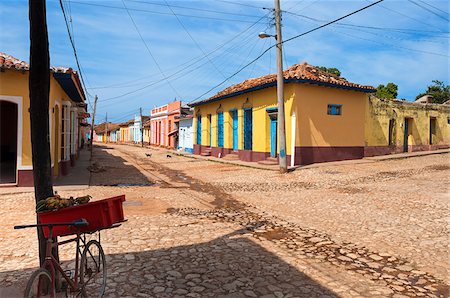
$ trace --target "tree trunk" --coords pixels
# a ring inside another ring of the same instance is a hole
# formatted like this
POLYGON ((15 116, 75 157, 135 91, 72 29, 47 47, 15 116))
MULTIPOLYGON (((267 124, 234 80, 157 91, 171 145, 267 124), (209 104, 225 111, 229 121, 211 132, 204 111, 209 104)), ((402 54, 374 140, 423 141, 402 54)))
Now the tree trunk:
MULTIPOLYGON (((41 200, 53 195, 53 189, 51 168, 50 145, 49 122, 49 101, 50 79, 50 63, 48 37, 46 18, 46 4, 45 0, 29 0, 30 40, 30 57, 29 86, 30 110, 32 155, 33 174, 36 203, 41 200)), ((45 248, 46 242, 41 228, 38 228, 39 251, 40 263, 43 263, 45 256, 45 248)), ((57 160, 54 165, 57 166, 57 160)), ((57 251, 55 256, 58 256, 57 251)))

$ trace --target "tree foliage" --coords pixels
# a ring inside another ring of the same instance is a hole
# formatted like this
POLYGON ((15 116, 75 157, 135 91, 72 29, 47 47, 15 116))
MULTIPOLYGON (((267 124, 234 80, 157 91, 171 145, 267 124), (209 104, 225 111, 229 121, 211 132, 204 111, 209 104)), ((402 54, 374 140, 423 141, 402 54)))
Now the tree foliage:
POLYGON ((322 66, 316 66, 318 69, 334 75, 340 76, 341 74, 341 72, 336 68, 329 68, 322 66))
POLYGON ((444 82, 437 80, 433 80, 432 83, 434 84, 427 87, 427 91, 423 92, 416 96, 416 100, 421 97, 425 95, 429 95, 433 96, 432 102, 435 103, 443 103, 448 100, 450 99, 450 87, 449 85, 445 85, 444 82))
POLYGON ((398 93, 398 87, 395 83, 389 82, 386 86, 382 84, 380 84, 377 88, 377 92, 376 90, 375 96, 382 99, 394 99, 397 97, 398 93))

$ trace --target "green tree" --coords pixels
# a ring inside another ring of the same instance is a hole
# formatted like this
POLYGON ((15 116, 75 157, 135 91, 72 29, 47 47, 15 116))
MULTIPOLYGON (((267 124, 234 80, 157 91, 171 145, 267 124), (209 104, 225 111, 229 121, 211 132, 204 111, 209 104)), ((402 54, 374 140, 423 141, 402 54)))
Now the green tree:
POLYGON ((377 88, 377 92, 376 90, 375 96, 382 99, 394 99, 397 97, 398 93, 398 87, 395 83, 389 82, 386 86, 382 84, 380 84, 377 88))
POLYGON ((334 75, 339 76, 341 75, 341 72, 336 68, 329 68, 322 66, 316 66, 318 69, 334 75))
POLYGON ((429 95, 433 96, 432 102, 435 103, 443 103, 448 100, 450 99, 450 87, 449 85, 445 85, 444 82, 437 80, 433 80, 434 85, 431 85, 427 87, 427 91, 416 96, 416 100, 421 97, 425 95, 429 95))

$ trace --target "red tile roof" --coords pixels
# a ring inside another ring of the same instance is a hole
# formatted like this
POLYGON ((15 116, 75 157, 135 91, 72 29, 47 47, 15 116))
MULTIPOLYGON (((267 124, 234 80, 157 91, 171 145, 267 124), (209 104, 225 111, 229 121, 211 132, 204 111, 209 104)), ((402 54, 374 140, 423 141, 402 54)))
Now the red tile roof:
MULTIPOLYGON (((305 62, 300 64, 295 64, 283 72, 284 78, 286 80, 308 83, 314 83, 327 86, 348 89, 353 89, 365 92, 373 92, 377 89, 371 86, 365 86, 347 81, 346 79, 319 69, 305 62)), ((275 73, 257 78, 252 78, 231 86, 221 91, 215 95, 207 99, 198 101, 191 104, 191 106, 195 106, 201 104, 214 100, 220 99, 224 97, 230 97, 240 92, 244 93, 252 90, 249 90, 258 87, 266 88, 275 85, 277 76, 275 73)))
MULTIPOLYGON (((3 69, 11 69, 27 71, 29 70, 29 65, 27 62, 23 61, 5 53, 1 52, 0 53, 0 68, 3 69)), ((50 67, 51 71, 55 73, 72 73, 76 74, 77 72, 71 68, 59 66, 57 67, 52 67, 54 66, 50 67)))

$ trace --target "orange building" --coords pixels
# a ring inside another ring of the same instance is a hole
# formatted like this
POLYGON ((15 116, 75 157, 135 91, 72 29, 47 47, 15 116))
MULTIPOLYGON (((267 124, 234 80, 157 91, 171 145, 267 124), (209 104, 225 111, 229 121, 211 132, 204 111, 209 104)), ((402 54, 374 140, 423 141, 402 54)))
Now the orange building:
POLYGON ((181 106, 181 101, 175 101, 170 103, 163 106, 157 107, 151 110, 150 117, 150 144, 160 146, 171 148, 176 148, 178 145, 178 123, 180 114, 181 106))

